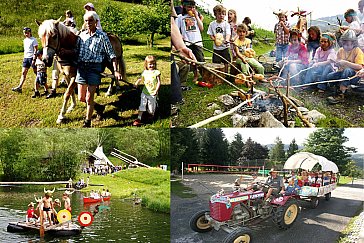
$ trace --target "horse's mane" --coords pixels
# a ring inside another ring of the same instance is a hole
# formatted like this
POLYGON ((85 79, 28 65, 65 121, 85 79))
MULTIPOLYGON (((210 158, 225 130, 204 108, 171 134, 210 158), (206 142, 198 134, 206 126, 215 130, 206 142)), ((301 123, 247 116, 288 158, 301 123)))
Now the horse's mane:
MULTIPOLYGON (((56 20, 51 19, 49 20, 45 20, 39 27, 38 34, 40 38, 41 38, 46 35, 52 35, 56 33, 56 26, 55 24, 56 20)), ((69 28, 66 27, 63 23, 59 22, 58 25, 58 32, 60 36, 60 38, 63 38, 72 33, 69 28)))

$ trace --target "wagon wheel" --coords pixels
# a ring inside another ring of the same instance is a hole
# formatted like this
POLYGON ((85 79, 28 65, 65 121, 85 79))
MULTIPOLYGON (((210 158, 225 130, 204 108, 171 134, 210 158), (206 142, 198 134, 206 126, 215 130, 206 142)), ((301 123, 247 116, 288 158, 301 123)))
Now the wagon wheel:
POLYGON ((313 208, 314 209, 318 207, 319 203, 319 198, 317 197, 311 197, 311 201, 310 202, 311 208, 313 208))
POLYGON ((194 214, 190 220, 190 228, 196 232, 203 233, 208 232, 212 230, 212 227, 210 223, 206 218, 205 216, 206 212, 208 214, 211 212, 204 210, 206 211, 201 211, 194 214))
POLYGON ((223 243, 247 243, 252 242, 252 233, 250 229, 246 228, 240 228, 233 231, 229 234, 227 236, 223 241, 223 243))
POLYGON ((277 208, 273 210, 272 219, 275 224, 281 229, 287 229, 292 226, 295 221, 297 218, 299 212, 299 208, 297 202, 294 200, 289 200, 285 205, 277 208))
POLYGON ((330 192, 326 194, 325 195, 325 200, 328 201, 331 199, 331 192, 330 192))

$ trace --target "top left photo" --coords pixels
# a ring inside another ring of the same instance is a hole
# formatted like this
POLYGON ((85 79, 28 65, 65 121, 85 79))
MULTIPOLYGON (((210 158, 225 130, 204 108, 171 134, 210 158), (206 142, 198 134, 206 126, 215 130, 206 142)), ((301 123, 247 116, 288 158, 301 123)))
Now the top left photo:
POLYGON ((1 89, 0 102, 0 127, 57 127, 62 128, 101 127, 129 127, 168 128, 170 121, 170 105, 169 92, 171 71, 169 59, 170 47, 170 10, 169 1, 159 0, 120 1, 98 0, 90 2, 82 1, 62 1, 50 0, 45 2, 40 0, 26 1, 3 0, 0 4, 0 66, 1 89))

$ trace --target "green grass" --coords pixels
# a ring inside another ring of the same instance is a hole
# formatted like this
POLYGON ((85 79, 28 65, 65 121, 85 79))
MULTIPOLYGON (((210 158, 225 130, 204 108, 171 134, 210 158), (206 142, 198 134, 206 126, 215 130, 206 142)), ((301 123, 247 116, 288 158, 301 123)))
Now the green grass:
MULTIPOLYGON (((134 169, 129 169, 118 172, 111 175, 103 176, 94 175, 90 176, 90 184, 103 184, 104 187, 93 186, 82 190, 83 191, 88 191, 92 189, 99 189, 108 188, 112 194, 112 197, 127 198, 132 198, 135 192, 138 197, 142 198, 142 205, 149 209, 160 212, 169 213, 170 211, 170 175, 169 171, 164 171, 160 169, 153 168, 149 169, 143 168, 138 168, 134 169)), ((82 173, 81 177, 87 176, 82 173)))
POLYGON ((352 179, 351 177, 347 176, 340 176, 340 177, 339 181, 338 186, 344 185, 350 183, 351 183, 352 179))
POLYGON ((192 198, 196 196, 197 195, 192 192, 192 189, 184 185, 179 181, 171 181, 171 193, 172 193, 177 196, 181 198, 192 198))

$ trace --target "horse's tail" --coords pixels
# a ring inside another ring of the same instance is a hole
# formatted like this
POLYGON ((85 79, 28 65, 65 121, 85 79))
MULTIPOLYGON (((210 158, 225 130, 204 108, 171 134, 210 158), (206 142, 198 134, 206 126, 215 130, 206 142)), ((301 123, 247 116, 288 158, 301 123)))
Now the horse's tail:
POLYGON ((111 33, 107 33, 107 35, 109 38, 109 39, 113 45, 114 50, 116 57, 118 67, 123 80, 126 80, 126 67, 125 62, 123 58, 123 49, 121 39, 116 35, 111 33), (116 44, 114 40, 118 41, 117 42, 116 44))

